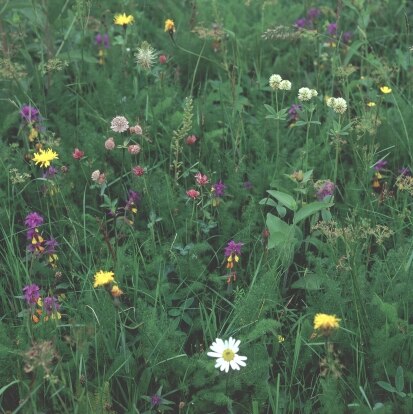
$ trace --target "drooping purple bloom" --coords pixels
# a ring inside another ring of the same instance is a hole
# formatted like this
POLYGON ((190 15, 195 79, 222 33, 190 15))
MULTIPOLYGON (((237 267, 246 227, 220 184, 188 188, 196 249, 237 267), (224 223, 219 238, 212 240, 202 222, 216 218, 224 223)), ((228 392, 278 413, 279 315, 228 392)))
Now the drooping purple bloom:
POLYGON ((106 32, 103 36, 103 44, 106 49, 109 48, 110 44, 110 41, 109 36, 106 32))
POLYGON ((335 188, 335 184, 331 181, 330 180, 326 180, 322 182, 321 182, 319 186, 316 189, 316 196, 319 201, 325 200, 323 199, 328 196, 332 196, 334 193, 335 188))
POLYGON ((232 240, 231 240, 225 248, 225 249, 224 253, 225 257, 229 257, 233 254, 236 255, 240 255, 241 253, 241 249, 244 244, 245 243, 239 242, 237 243, 232 240))
POLYGON ((320 16, 321 12, 320 9, 316 8, 310 8, 307 13, 307 18, 311 20, 313 20, 320 16))
POLYGON ((288 109, 288 113, 290 121, 292 121, 296 122, 299 118, 299 112, 302 108, 302 106, 298 104, 292 104, 289 110, 288 109))
POLYGON ((39 120, 39 111, 35 108, 30 105, 23 105, 20 111, 21 116, 27 123, 36 122, 39 120))
POLYGON ((27 228, 31 229, 35 228, 39 226, 43 223, 44 219, 41 215, 36 212, 30 212, 26 217, 24 222, 27 228))
POLYGON ((154 407, 160 405, 160 404, 162 400, 161 396, 160 396, 156 394, 154 394, 151 398, 151 403, 152 407, 154 407))
POLYGON ((45 311, 49 316, 53 313, 59 311, 60 307, 57 297, 53 296, 48 296, 43 299, 43 306, 45 311))
POLYGON ((212 189, 213 187, 214 196, 219 197, 220 197, 224 196, 225 192, 226 185, 221 181, 223 180, 219 180, 217 183, 213 184, 212 189))
POLYGON ((26 285, 23 289, 24 295, 25 301, 26 299, 27 304, 31 306, 37 303, 37 302, 40 297, 40 288, 39 286, 35 284, 30 284, 32 285, 26 285))
POLYGON ((383 160, 379 160, 373 167, 375 171, 379 171, 385 168, 388 163, 387 161, 383 160))
POLYGON ((411 176, 412 174, 412 173, 409 167, 401 167, 398 171, 400 175, 407 176, 411 176))
POLYGON ((348 31, 343 33, 342 38, 343 43, 348 44, 351 40, 353 35, 352 32, 348 31))
POLYGON ((305 18, 300 18, 295 21, 294 26, 295 27, 298 29, 302 29, 308 26, 309 23, 307 19, 305 18))
POLYGON ((52 238, 48 240, 47 239, 44 243, 44 247, 45 247, 44 253, 49 254, 55 254, 58 246, 58 243, 56 239, 52 238))
POLYGON ((95 41, 97 46, 101 46, 102 42, 102 37, 101 33, 97 33, 95 37, 95 41))
POLYGON ((335 23, 332 23, 328 24, 327 29, 327 33, 332 36, 335 36, 337 32, 337 23, 333 22, 335 23))

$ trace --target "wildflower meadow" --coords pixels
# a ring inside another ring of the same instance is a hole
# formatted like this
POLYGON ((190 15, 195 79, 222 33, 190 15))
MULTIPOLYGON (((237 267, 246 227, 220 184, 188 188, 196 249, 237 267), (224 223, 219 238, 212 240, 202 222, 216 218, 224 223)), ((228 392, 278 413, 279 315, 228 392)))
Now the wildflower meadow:
POLYGON ((0 414, 148 414, 155 413, 196 414, 390 414, 413 413, 413 2, 409 0, 160 0, 4 0, 0 1, 0 414))

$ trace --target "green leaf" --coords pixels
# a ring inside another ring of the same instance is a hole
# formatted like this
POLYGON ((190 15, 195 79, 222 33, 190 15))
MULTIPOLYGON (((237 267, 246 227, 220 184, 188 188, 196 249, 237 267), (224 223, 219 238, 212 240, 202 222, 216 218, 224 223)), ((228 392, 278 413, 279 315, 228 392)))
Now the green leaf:
POLYGON ((279 191, 273 190, 267 190, 267 194, 268 193, 282 204, 289 209, 293 211, 297 211, 297 204, 294 198, 290 195, 279 191))
POLYGON ((274 108, 269 105, 265 104, 264 105, 265 107, 270 114, 274 116, 276 115, 276 112, 274 108))
POLYGON ((273 199, 269 198, 265 198, 259 201, 260 206, 261 205, 268 205, 273 207, 277 207, 278 205, 273 199))
POLYGON ((396 388, 395 388, 390 384, 386 382, 382 381, 378 381, 377 384, 382 388, 392 393, 397 392, 396 388))
POLYGON ((279 218, 269 213, 267 215, 266 226, 270 233, 268 241, 268 249, 276 247, 283 247, 288 244, 292 244, 296 242, 296 240, 294 237, 294 228, 283 221, 279 218))
POLYGON ((314 290, 320 290, 322 285, 323 279, 324 278, 319 275, 313 274, 309 274, 307 275, 300 278, 300 279, 293 283, 291 287, 295 289, 314 290))
POLYGON ((402 392, 404 388, 404 375, 403 368, 400 366, 397 367, 395 378, 395 388, 396 388, 398 392, 402 392))
POLYGON ((294 218, 293 223, 296 224, 310 216, 321 210, 332 207, 335 203, 327 202, 314 202, 304 206, 298 211, 295 214, 294 218))

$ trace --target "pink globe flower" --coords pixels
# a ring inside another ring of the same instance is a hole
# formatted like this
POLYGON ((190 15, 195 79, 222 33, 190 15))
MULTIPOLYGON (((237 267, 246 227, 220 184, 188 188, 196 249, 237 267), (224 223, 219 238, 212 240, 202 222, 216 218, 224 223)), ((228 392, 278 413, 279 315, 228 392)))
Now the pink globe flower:
POLYGON ((105 145, 104 143, 106 149, 110 151, 114 149, 116 145, 114 139, 111 137, 109 138, 105 141, 105 145))
POLYGON ((163 54, 159 56, 159 63, 162 64, 162 65, 167 63, 167 56, 163 54))
POLYGON ((139 166, 136 166, 132 168, 132 171, 135 176, 143 176, 145 173, 145 169, 143 167, 139 166))
POLYGON ((199 171, 196 175, 195 173, 195 178, 198 185, 203 186, 209 183, 209 180, 207 176, 202 174, 199 171))
POLYGON ((186 138, 186 142, 188 145, 192 145, 197 141, 197 137, 195 135, 191 135, 186 138))
POLYGON ((136 144, 133 144, 128 146, 128 152, 133 155, 138 155, 141 150, 141 149, 140 145, 136 144))
POLYGON ((191 190, 186 191, 187 196, 193 199, 195 199, 199 197, 200 193, 199 191, 198 193, 198 191, 194 189, 189 189, 191 190))
POLYGON ((84 157, 84 152, 77 148, 75 148, 74 153, 73 151, 72 155, 74 159, 79 160, 84 157))
POLYGON ((134 126, 129 128, 129 130, 131 134, 142 135, 143 131, 141 126, 137 124, 137 125, 134 126))

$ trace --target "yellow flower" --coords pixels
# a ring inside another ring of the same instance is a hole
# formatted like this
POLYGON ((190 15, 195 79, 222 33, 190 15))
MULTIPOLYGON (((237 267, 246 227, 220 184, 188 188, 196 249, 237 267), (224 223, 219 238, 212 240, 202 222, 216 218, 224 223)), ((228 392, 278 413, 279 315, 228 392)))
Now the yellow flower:
POLYGON ((50 148, 46 150, 40 149, 38 153, 34 154, 33 161, 34 159, 35 163, 40 165, 40 167, 46 168, 50 166, 50 162, 58 158, 58 154, 51 149, 50 148))
POLYGON ((367 106, 370 107, 375 107, 376 105, 376 103, 371 101, 367 103, 367 106))
POLYGON ((123 291, 116 285, 114 285, 111 290, 111 293, 113 297, 120 297, 123 293, 123 291))
POLYGON ((175 25, 173 20, 169 19, 168 18, 165 22, 165 27, 164 31, 166 32, 170 32, 171 33, 175 32, 175 25))
POLYGON ((126 27, 126 26, 131 24, 134 22, 134 18, 132 15, 128 15, 128 16, 124 13, 122 14, 116 14, 114 18, 114 24, 126 27))
POLYGON ((94 277, 94 288, 106 285, 114 281, 115 276, 113 272, 108 272, 100 270, 100 271, 95 274, 94 277))
POLYGON ((314 322, 314 329, 322 331, 322 334, 326 335, 326 336, 330 334, 332 330, 339 328, 339 321, 342 320, 338 318, 334 315, 330 315, 321 313, 319 313, 315 315, 314 322))
POLYGON ((32 142, 37 138, 39 134, 37 130, 35 128, 31 128, 28 138, 30 142, 32 142))
POLYGON ((285 341, 285 337, 281 336, 283 335, 279 335, 278 334, 277 339, 279 343, 283 343, 285 341))
POLYGON ((380 86, 380 91, 384 94, 388 94, 392 92, 392 89, 390 87, 386 86, 382 86, 381 88, 380 86))

